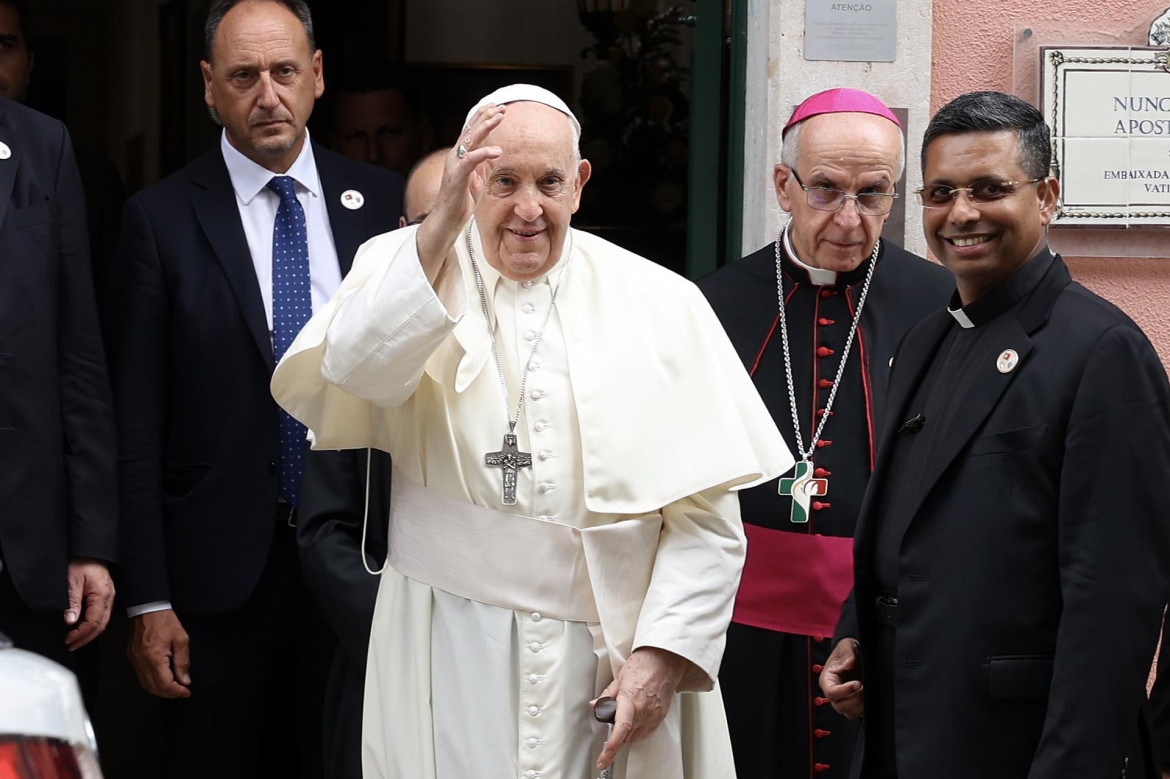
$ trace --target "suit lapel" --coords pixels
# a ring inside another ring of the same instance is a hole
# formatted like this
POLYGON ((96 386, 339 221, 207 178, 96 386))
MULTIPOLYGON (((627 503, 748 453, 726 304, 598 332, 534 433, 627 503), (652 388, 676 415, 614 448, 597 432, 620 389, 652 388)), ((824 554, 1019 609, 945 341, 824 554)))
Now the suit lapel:
POLYGON ((1027 361, 1034 344, 1030 335, 1046 323, 1059 294, 1072 280, 1060 257, 1053 258, 1046 252, 1030 261, 1052 263, 1033 291, 1006 325, 1004 334, 997 340, 987 342, 972 358, 977 367, 977 372, 965 394, 950 426, 939 439, 941 443, 937 456, 932 457, 926 469, 918 504, 914 506, 908 519, 912 522, 923 502, 944 473, 981 427, 1017 375, 1028 370, 1027 361), (1013 349, 1019 356, 1015 367, 1005 373, 997 368, 998 357, 1007 349, 1013 349))
POLYGON ((1032 340, 1016 319, 1012 318, 1001 340, 989 341, 971 356, 977 371, 963 398, 950 426, 939 438, 940 446, 936 456, 932 457, 925 470, 922 488, 919 492, 920 500, 911 513, 911 519, 941 476, 971 439, 992 411, 1007 388, 1021 370, 1026 370, 1027 357, 1033 346, 1032 340), (1013 349, 1018 355, 1017 367, 1003 374, 997 367, 997 358, 1006 349, 1013 349))
POLYGON ((339 169, 319 146, 314 145, 314 153, 337 255, 342 277, 348 274, 357 250, 365 236, 372 236, 377 232, 365 228, 367 211, 364 207, 353 209, 343 206, 341 197, 346 188, 339 169))
POLYGON ((199 161, 200 168, 193 178, 192 207, 234 294, 249 331, 269 369, 274 369, 274 357, 262 298, 228 172, 218 144, 199 161))
POLYGON ((0 160, 0 225, 3 224, 10 203, 18 168, 22 158, 22 139, 20 134, 6 124, 4 115, 0 111, 0 140, 9 148, 11 155, 7 160, 0 160))
MULTIPOLYGON (((909 405, 939 345, 954 321, 944 309, 930 315, 908 333, 896 352, 888 390, 877 461, 871 479, 871 484, 884 484, 888 471, 891 452, 900 428, 909 414, 909 405)), ((873 517, 870 508, 880 505, 877 495, 880 489, 867 489, 859 515, 859 521, 855 532, 859 546, 868 537, 873 517)))

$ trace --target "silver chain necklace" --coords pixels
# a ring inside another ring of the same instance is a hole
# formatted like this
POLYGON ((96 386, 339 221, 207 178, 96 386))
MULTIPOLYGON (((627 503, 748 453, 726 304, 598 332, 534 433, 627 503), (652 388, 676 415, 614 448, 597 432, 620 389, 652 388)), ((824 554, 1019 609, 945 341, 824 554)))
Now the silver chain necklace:
POLYGON ((488 332, 505 406, 505 415, 508 421, 508 432, 505 433, 501 450, 485 454, 485 466, 501 468, 502 488, 501 497, 503 505, 516 505, 517 469, 532 466, 531 453, 519 451, 515 429, 523 409, 526 384, 534 358, 542 341, 572 256, 573 242, 572 231, 568 231, 568 251, 560 272, 541 326, 533 340, 533 345, 522 372, 515 417, 512 416, 508 389, 501 358, 488 306, 485 285, 476 261, 473 246, 472 231, 476 223, 474 217, 467 226, 466 243, 478 291, 485 324, 488 332))
POLYGON ((826 478, 814 478, 811 457, 817 446, 830 415, 840 385, 866 300, 875 268, 880 247, 880 239, 875 243, 869 259, 870 264, 850 327, 836 375, 832 383, 827 401, 806 451, 804 447, 799 416, 797 408, 786 321, 781 248, 784 233, 782 228, 775 242, 775 259, 779 317, 787 387, 797 452, 801 458, 795 465, 794 476, 780 479, 779 494, 793 497, 790 520, 795 523, 807 523, 810 497, 826 496, 828 487, 826 478))

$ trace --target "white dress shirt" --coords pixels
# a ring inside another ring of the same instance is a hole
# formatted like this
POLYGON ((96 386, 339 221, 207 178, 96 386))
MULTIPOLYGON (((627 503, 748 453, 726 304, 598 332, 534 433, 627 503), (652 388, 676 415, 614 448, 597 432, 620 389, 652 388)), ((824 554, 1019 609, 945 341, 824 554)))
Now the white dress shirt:
MULTIPOLYGON (((273 327, 272 322, 272 251, 275 220, 280 201, 279 195, 266 186, 276 174, 246 157, 229 142, 225 131, 221 136, 221 149, 231 182, 263 303, 269 336, 272 344, 273 327)), ((305 213, 310 266, 312 305, 313 313, 333 296, 341 282, 341 271, 311 143, 306 128, 304 146, 286 174, 295 180, 297 197, 305 213)), ((129 607, 127 611, 129 617, 173 608, 166 600, 129 607)))

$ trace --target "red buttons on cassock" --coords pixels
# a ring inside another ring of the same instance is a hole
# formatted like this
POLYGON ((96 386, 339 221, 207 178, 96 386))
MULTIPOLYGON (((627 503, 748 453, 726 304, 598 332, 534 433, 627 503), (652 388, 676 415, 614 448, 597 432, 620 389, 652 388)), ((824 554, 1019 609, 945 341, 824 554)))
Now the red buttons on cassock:
MULTIPOLYGON (((818 409, 816 413, 818 417, 822 416, 826 413, 826 409, 818 409)), ((836 412, 829 412, 829 416, 833 416, 836 412)))
POLYGON ((832 355, 835 353, 834 350, 824 346, 817 347, 817 353, 818 357, 824 358, 832 355))
POLYGON ((816 643, 821 643, 824 639, 824 637, 819 635, 814 635, 813 638, 813 642, 816 643))
POLYGON ((820 292, 820 296, 823 298, 827 298, 835 296, 838 294, 836 290, 832 289, 822 289, 820 292))
POLYGON ((831 735, 831 731, 818 728, 813 731, 814 737, 819 739, 831 735))
POLYGON ((826 478, 831 477, 832 473, 830 470, 823 468, 819 467, 814 470, 814 476, 817 478, 826 478))
POLYGON ((814 772, 820 773, 828 770, 832 767, 828 764, 820 763, 814 763, 814 772))
POLYGON ((819 511, 825 509, 831 508, 832 503, 827 502, 815 501, 811 503, 811 508, 815 511, 819 511))
POLYGON ((827 389, 832 387, 833 383, 831 380, 825 379, 820 379, 818 382, 818 386, 823 389, 827 389))
POLYGON ((815 664, 811 666, 812 672, 819 674, 823 669, 823 665, 819 664, 815 664))
POLYGON ((818 324, 822 326, 830 326, 835 324, 835 320, 827 318, 822 317, 818 319, 818 324))
POLYGON ((833 442, 831 440, 827 440, 821 439, 823 440, 818 441, 816 445, 819 448, 823 448, 829 446, 831 446, 833 442))
POLYGON ((819 697, 814 698, 814 705, 819 707, 824 705, 829 702, 829 698, 817 696, 819 697))

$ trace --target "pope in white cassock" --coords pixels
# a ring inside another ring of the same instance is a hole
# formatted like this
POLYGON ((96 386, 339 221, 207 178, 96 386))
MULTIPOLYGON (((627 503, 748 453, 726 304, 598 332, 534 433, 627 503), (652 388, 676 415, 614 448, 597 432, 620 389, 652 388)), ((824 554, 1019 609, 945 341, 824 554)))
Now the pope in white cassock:
POLYGON ((334 299, 309 322, 276 370, 272 389, 278 402, 310 428, 316 449, 376 447, 392 454, 394 466, 388 564, 382 574, 371 638, 364 712, 363 759, 365 776, 410 779, 587 779, 609 766, 615 779, 722 779, 735 776, 721 701, 714 687, 745 552, 736 490, 774 478, 793 464, 791 456, 706 301, 687 280, 569 225, 591 168, 578 153, 579 125, 565 103, 544 89, 515 84, 486 97, 469 115, 461 142, 448 157, 438 202, 424 223, 367 241, 334 299), (604 694, 618 699, 613 733, 593 720, 589 702, 604 694))

